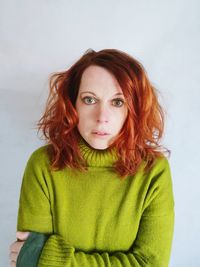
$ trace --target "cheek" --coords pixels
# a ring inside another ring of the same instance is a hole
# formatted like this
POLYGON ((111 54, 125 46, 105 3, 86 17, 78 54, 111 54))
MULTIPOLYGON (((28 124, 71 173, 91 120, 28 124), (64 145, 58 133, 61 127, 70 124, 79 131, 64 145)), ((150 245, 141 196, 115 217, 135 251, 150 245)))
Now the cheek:
POLYGON ((81 121, 83 121, 90 118, 91 116, 90 112, 87 111, 89 110, 82 108, 84 109, 79 109, 77 113, 78 113, 78 116, 81 121))
POLYGON ((122 110, 120 111, 113 116, 115 116, 115 120, 118 124, 118 125, 122 126, 124 123, 127 117, 127 110, 122 110))
POLYGON ((124 114, 120 114, 122 115, 117 117, 119 118, 116 119, 116 124, 118 124, 117 131, 120 132, 123 127, 127 117, 127 114, 126 113, 122 113, 124 114))
POLYGON ((91 115, 92 116, 88 109, 83 108, 79 108, 78 110, 77 108, 78 119, 79 117, 78 128, 80 130, 85 130, 89 127, 91 119, 91 115))

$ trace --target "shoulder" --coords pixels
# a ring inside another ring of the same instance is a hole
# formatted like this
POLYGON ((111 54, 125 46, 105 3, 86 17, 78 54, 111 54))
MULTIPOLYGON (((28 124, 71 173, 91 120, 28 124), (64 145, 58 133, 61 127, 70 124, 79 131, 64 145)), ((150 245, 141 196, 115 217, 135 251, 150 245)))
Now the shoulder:
POLYGON ((50 163, 50 158, 49 153, 51 146, 49 145, 45 145, 43 146, 42 146, 33 151, 29 156, 27 163, 27 166, 35 166, 49 165, 50 163))
POLYGON ((144 166, 144 168, 142 168, 142 173, 144 173, 143 179, 142 179, 145 184, 150 187, 155 186, 155 187, 160 186, 164 186, 164 185, 172 183, 171 172, 170 165, 168 159, 163 155, 164 156, 155 158, 150 168, 150 169, 145 170, 146 164, 142 166, 144 166))
POLYGON ((169 214, 173 209, 174 205, 173 186, 172 179, 169 162, 167 158, 164 156, 155 159, 153 165, 149 171, 148 170, 145 176, 145 179, 143 179, 143 185, 145 185, 145 202, 143 208, 143 212, 145 209, 145 214, 148 215, 153 214, 160 215, 158 216, 169 214))
POLYGON ((35 158, 47 157, 48 155, 48 151, 50 147, 50 145, 45 145, 43 146, 42 146, 38 148, 31 153, 30 157, 35 158))
POLYGON ((153 164, 149 172, 149 177, 152 185, 153 184, 158 185, 162 187, 163 186, 171 186, 172 184, 172 179, 171 170, 170 166, 169 161, 164 155, 163 157, 159 157, 155 159, 153 164))
POLYGON ((170 169, 170 167, 168 159, 164 156, 163 157, 159 157, 155 159, 153 164, 152 167, 151 171, 158 172, 162 172, 170 169))
POLYGON ((39 184, 45 184, 45 180, 48 178, 51 171, 51 167, 49 153, 48 154, 49 146, 50 145, 46 145, 42 146, 33 151, 30 155, 25 166, 23 178, 23 183, 31 184, 33 185, 34 184, 37 182, 39 182, 39 184))

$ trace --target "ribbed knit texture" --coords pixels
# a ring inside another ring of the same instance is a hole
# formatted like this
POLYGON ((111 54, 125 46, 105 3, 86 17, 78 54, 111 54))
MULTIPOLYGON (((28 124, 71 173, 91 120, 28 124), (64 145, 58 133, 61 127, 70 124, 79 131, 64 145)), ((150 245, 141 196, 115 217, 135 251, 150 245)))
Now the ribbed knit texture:
POLYGON ((44 247, 39 260, 39 267, 111 267, 131 267, 142 266, 165 267, 169 264, 174 225, 174 201, 170 168, 166 158, 158 158, 149 173, 144 173, 143 163, 135 176, 128 176, 125 180, 121 180, 114 170, 113 164, 117 159, 116 150, 95 150, 81 140, 80 145, 81 152, 87 162, 88 171, 84 173, 67 168, 63 170, 51 172, 49 159, 46 146, 41 147, 32 153, 25 168, 21 190, 19 205, 17 231, 32 231, 51 234, 44 247))

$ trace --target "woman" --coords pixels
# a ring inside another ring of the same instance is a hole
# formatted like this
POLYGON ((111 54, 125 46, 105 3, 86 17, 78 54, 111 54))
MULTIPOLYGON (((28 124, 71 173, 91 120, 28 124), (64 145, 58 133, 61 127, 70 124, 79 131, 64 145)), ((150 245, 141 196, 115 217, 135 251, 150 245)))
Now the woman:
POLYGON ((54 74, 50 81, 50 93, 45 112, 38 124, 39 130, 43 131, 47 144, 34 151, 27 162, 22 182, 18 215, 17 234, 18 240, 10 246, 10 258, 12 266, 20 265, 23 257, 37 266, 70 266, 83 267, 110 266, 114 267, 121 266, 168 266, 173 236, 174 222, 174 201, 170 168, 164 153, 168 152, 159 143, 163 133, 164 125, 164 113, 157 99, 156 90, 151 84, 142 65, 129 55, 121 51, 113 49, 107 49, 97 52, 89 50, 70 68, 66 71, 54 74), (33 247, 38 242, 40 248, 35 255, 33 247))

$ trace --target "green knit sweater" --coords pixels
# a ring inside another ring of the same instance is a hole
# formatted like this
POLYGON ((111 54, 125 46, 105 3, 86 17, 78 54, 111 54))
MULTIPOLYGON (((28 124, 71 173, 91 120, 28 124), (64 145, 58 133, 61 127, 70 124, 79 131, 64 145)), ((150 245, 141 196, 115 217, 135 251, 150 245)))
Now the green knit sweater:
POLYGON ((121 180, 112 167, 117 158, 113 150, 94 150, 85 143, 81 141, 80 146, 81 152, 87 161, 88 171, 85 173, 67 168, 57 171, 50 172, 50 162, 47 152, 47 146, 43 146, 33 152, 28 161, 24 172, 19 203, 17 231, 30 231, 51 234, 44 246, 39 260, 39 267, 45 266, 60 267, 129 267, 144 266, 163 267, 168 266, 170 257, 174 226, 174 205, 173 188, 169 164, 166 158, 158 158, 149 173, 144 174, 144 164, 141 165, 136 175, 128 176, 125 180, 121 180))

